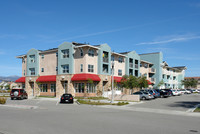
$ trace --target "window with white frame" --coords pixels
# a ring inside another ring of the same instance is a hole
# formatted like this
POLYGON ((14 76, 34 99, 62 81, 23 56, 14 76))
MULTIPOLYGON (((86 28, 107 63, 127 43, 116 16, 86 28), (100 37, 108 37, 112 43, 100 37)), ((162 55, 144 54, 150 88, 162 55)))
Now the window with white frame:
POLYGON ((96 83, 87 83, 86 88, 87 86, 87 93, 96 93, 96 83))
POLYGON ((80 51, 80 55, 82 58, 83 54, 83 49, 81 47, 80 51))
POLYGON ((111 61, 114 61, 115 58, 113 54, 111 57, 111 61))
POLYGON ((81 64, 80 67, 80 72, 83 72, 83 64, 81 64))
POLYGON ((88 52, 88 56, 90 56, 94 57, 94 50, 93 49, 89 49, 88 52))
POLYGON ((47 92, 48 90, 47 84, 41 84, 40 87, 40 92, 47 92))
POLYGON ((33 63, 35 62, 35 55, 31 55, 29 56, 30 58, 30 62, 33 63))
POLYGON ((76 94, 77 93, 84 93, 84 83, 75 83, 74 86, 76 94))
POLYGON ((94 72, 94 65, 92 65, 88 64, 88 72, 94 72))
POLYGON ((122 76, 122 70, 120 69, 118 69, 118 76, 122 76))
POLYGON ((121 57, 119 57, 118 60, 119 63, 122 63, 123 62, 123 58, 121 57))
POLYGON ((31 68, 29 69, 30 71, 30 75, 35 75, 35 68, 31 68))
POLYGON ((62 73, 69 73, 69 64, 64 65, 60 66, 62 67, 62 73))
POLYGON ((64 49, 66 50, 61 50, 62 54, 62 57, 65 58, 69 58, 69 49, 64 49))
POLYGON ((50 86, 51 92, 56 92, 56 84, 51 84, 50 86))

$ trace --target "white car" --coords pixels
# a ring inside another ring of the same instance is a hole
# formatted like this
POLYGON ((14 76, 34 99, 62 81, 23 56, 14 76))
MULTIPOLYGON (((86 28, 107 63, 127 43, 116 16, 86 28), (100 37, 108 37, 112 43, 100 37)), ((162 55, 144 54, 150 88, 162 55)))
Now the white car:
POLYGON ((179 90, 173 89, 172 88, 172 92, 173 96, 177 96, 180 95, 178 91, 179 90))
POLYGON ((191 94, 191 92, 192 94, 191 89, 186 89, 186 94, 191 94))
POLYGON ((200 93, 200 89, 193 89, 193 93, 200 93))
POLYGON ((186 90, 184 89, 180 89, 181 94, 186 94, 186 90))

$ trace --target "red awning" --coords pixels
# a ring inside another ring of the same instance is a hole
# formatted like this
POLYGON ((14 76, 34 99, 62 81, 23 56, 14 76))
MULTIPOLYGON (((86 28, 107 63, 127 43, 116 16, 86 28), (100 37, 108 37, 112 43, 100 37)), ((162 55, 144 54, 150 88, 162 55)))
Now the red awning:
POLYGON ((149 85, 153 84, 148 80, 147 79, 148 85, 149 85))
POLYGON ((22 77, 18 79, 14 82, 19 83, 25 83, 25 77, 22 77))
POLYGON ((35 81, 38 82, 56 82, 56 75, 50 75, 46 76, 41 76, 35 81))
POLYGON ((119 82, 121 82, 122 78, 123 77, 120 77, 114 76, 114 81, 119 82))
POLYGON ((90 79, 94 81, 101 81, 101 80, 98 75, 94 74, 80 73, 82 74, 76 74, 70 79, 73 81, 88 81, 86 80, 90 79))

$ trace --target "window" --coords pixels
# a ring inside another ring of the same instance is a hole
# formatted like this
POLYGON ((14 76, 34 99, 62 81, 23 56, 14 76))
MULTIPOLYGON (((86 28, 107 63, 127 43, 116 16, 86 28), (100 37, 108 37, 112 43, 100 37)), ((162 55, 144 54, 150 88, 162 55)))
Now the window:
POLYGON ((122 63, 123 62, 123 58, 121 57, 119 57, 118 60, 119 63, 122 63))
POLYGON ((87 83, 86 87, 87 85, 87 93, 96 93, 96 83, 87 83))
POLYGON ((44 68, 41 68, 41 72, 44 72, 44 68))
POLYGON ((94 57, 94 50, 93 49, 89 49, 88 51, 88 55, 94 57))
POLYGON ((30 74, 33 75, 35 75, 35 68, 30 68, 29 71, 30 69, 30 74))
POLYGON ((103 65, 103 73, 108 73, 108 65, 104 64, 103 65))
POLYGON ((58 67, 56 67, 56 71, 58 71, 58 67))
POLYGON ((83 72, 83 64, 81 64, 80 67, 80 72, 83 72))
POLYGON ((23 63, 25 63, 25 59, 23 57, 22 62, 23 63))
POLYGON ((26 75, 26 71, 24 69, 24 77, 26 75))
POLYGON ((44 55, 41 55, 41 58, 44 59, 44 55))
POLYGON ((63 54, 63 58, 69 58, 69 49, 64 49, 66 50, 61 50, 62 54, 63 54))
POLYGON ((90 65, 89 63, 88 68, 88 72, 94 72, 94 65, 90 65))
POLYGON ((84 93, 84 83, 75 83, 74 86, 76 94, 77 93, 84 93))
POLYGON ((144 67, 147 68, 148 68, 148 64, 144 63, 144 67))
POLYGON ((25 89, 25 84, 22 84, 22 89, 25 89))
POLYGON ((114 61, 115 58, 113 54, 111 57, 111 61, 114 61))
POLYGON ((69 73, 69 65, 67 64, 68 65, 64 65, 60 66, 62 67, 62 72, 65 73, 69 73))
POLYGON ((40 92, 47 92, 48 88, 47 90, 47 84, 41 84, 40 87, 40 92))
POLYGON ((51 92, 56 92, 56 84, 52 84, 50 85, 51 89, 51 92))
POLYGON ((33 63, 35 62, 35 55, 31 55, 29 56, 30 58, 30 62, 33 63))
POLYGON ((83 56, 83 51, 84 50, 80 49, 80 56, 83 56))
POLYGON ((120 69, 118 69, 118 76, 122 76, 122 70, 120 69))
POLYGON ((165 75, 163 75, 163 80, 165 77, 165 75))
POLYGON ((58 57, 58 51, 56 54, 56 57, 58 57))

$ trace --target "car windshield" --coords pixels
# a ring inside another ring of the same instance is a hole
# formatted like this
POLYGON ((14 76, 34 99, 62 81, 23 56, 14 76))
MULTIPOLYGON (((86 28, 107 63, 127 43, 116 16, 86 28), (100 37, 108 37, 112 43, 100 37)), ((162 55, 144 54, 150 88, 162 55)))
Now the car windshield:
POLYGON ((20 90, 16 89, 12 89, 11 93, 12 92, 18 91, 17 92, 20 90))
POLYGON ((64 97, 71 97, 71 94, 63 94, 64 97))

